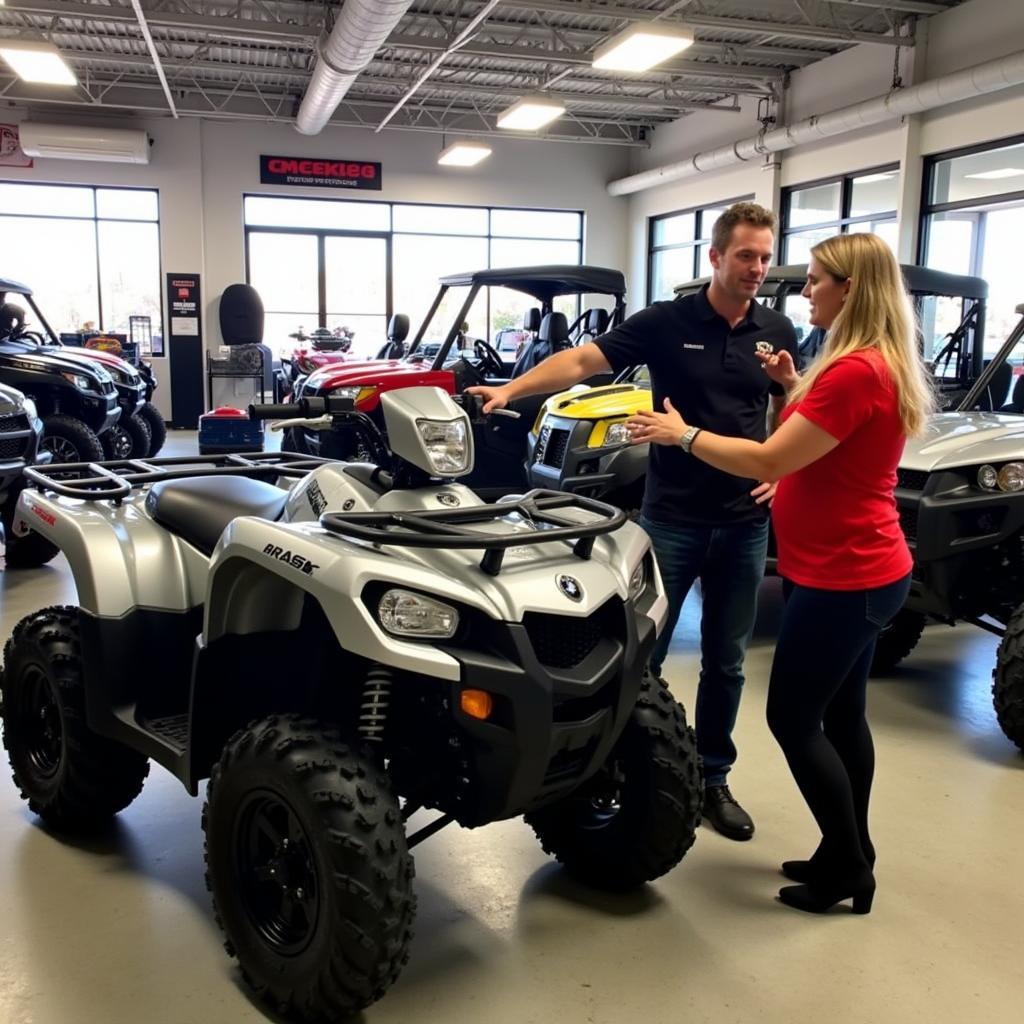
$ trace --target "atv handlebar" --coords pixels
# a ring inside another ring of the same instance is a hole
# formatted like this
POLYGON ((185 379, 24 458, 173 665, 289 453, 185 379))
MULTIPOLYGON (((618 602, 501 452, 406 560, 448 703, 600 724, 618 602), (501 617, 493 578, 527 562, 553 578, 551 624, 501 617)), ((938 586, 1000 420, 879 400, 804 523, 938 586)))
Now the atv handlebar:
POLYGON ((251 404, 248 408, 249 418, 255 420, 307 419, 328 415, 336 415, 355 412, 355 404, 351 398, 329 397, 325 398, 303 398, 291 403, 271 404, 251 404))

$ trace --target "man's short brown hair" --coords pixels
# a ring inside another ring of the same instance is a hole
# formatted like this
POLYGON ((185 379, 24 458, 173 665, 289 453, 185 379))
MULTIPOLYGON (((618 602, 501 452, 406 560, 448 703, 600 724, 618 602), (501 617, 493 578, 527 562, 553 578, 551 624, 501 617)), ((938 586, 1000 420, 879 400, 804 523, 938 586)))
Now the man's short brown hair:
POLYGON ((756 203, 744 201, 732 204, 714 221, 711 238, 712 246, 720 253, 724 252, 730 244, 734 228, 741 223, 750 225, 757 228, 768 228, 775 232, 777 224, 776 215, 770 210, 756 203))

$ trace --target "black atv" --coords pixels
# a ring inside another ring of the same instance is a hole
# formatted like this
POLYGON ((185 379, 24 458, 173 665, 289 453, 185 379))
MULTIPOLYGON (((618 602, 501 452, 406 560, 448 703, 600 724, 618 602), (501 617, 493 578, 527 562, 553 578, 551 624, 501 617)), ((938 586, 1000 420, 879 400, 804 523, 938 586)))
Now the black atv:
POLYGON ((58 548, 37 532, 31 531, 19 536, 13 530, 14 509, 24 484, 23 470, 26 466, 47 464, 52 456, 39 448, 44 426, 37 415, 34 403, 19 391, 0 385, 0 535, 3 539, 6 565, 8 569, 37 567, 51 560, 58 552, 58 548))

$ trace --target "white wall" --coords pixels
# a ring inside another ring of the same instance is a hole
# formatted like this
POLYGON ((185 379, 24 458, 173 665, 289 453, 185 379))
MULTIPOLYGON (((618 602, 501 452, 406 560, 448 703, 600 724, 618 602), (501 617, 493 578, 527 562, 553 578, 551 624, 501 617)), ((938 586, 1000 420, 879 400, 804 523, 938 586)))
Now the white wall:
MULTIPOLYGON (((921 156, 1019 134, 1024 128, 1024 88, 1017 88, 980 99, 956 104, 921 116, 913 132, 906 122, 895 121, 775 155, 782 187, 893 162, 902 162, 919 176, 921 156)), ((926 80, 1024 49, 1024 2, 1020 0, 972 0, 946 13, 927 19, 917 81, 926 80)), ((751 162, 722 172, 703 174, 629 196, 628 273, 633 308, 637 308, 645 297, 648 219, 654 216, 747 194, 762 202, 770 201, 772 173, 764 171, 760 162, 751 162)), ((864 44, 793 73, 786 93, 783 123, 790 123, 887 93, 890 88, 894 55, 891 47, 864 44)), ((631 172, 650 169, 755 136, 760 128, 755 101, 746 100, 741 116, 706 113, 686 117, 655 132, 650 149, 632 160, 631 172)), ((919 189, 914 185, 904 192, 912 200, 903 204, 901 215, 915 224, 919 215, 919 189)), ((906 84, 911 84, 913 55, 904 52, 900 66, 906 84)))

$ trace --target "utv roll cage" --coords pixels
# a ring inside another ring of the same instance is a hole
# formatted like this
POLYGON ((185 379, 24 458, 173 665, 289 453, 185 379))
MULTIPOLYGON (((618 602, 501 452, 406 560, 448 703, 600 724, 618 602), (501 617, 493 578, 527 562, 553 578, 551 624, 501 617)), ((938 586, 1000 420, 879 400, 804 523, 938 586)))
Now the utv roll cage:
POLYGON ((33 293, 29 286, 9 279, 0 278, 0 305, 8 301, 8 295, 17 295, 25 299, 36 318, 36 322, 44 329, 50 340, 51 344, 56 345, 60 344, 57 334, 53 330, 32 297, 33 293))

